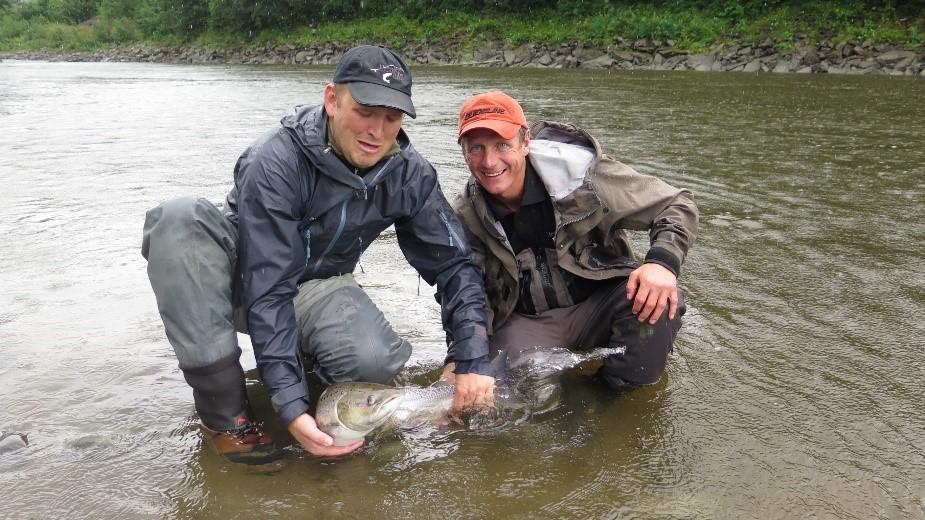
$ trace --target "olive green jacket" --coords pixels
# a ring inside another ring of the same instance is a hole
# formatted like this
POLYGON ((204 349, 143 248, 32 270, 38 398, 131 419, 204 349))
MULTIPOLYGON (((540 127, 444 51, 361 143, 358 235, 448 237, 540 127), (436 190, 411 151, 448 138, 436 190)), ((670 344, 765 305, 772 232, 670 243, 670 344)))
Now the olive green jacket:
MULTIPOLYGON (((575 125, 541 121, 532 128, 528 159, 545 186, 554 207, 556 225, 553 239, 558 267, 586 279, 601 280, 628 276, 638 265, 626 237, 625 230, 649 231, 650 249, 644 261, 659 263, 677 274, 695 237, 698 221, 697 207, 689 190, 675 188, 656 178, 638 173, 634 169, 603 154, 597 139, 575 125)), ((466 187, 453 203, 469 239, 474 261, 481 269, 485 280, 488 320, 492 330, 498 330, 508 319, 516 306, 519 293, 519 266, 501 225, 495 219, 476 180, 471 175, 466 187)))

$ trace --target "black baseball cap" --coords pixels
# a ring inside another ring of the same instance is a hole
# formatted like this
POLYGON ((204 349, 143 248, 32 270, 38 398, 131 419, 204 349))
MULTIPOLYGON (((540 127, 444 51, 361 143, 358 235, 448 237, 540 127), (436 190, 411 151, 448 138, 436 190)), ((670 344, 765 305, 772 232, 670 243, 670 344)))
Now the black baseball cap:
POLYGON ((352 48, 343 55, 336 68, 332 82, 337 83, 347 83, 351 94, 357 103, 368 106, 380 106, 400 110, 412 118, 417 117, 411 98, 412 76, 406 65, 396 54, 382 46, 361 45, 352 48))

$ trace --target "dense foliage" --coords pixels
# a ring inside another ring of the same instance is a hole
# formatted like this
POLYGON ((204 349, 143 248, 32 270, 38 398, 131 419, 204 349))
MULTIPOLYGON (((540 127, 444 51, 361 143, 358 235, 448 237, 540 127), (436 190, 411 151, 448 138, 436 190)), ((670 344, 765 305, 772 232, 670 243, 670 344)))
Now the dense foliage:
POLYGON ((169 43, 192 41, 229 45, 260 41, 294 41, 305 43, 323 40, 373 40, 399 45, 411 42, 455 41, 472 43, 474 39, 545 42, 578 41, 610 44, 619 37, 671 40, 681 48, 700 49, 718 41, 771 39, 784 43, 799 34, 811 39, 858 40, 913 44, 925 42, 925 1, 829 0, 674 0, 652 1, 606 0, 107 0, 0 0, 0 49, 51 47, 88 50, 104 44, 148 40, 169 43))

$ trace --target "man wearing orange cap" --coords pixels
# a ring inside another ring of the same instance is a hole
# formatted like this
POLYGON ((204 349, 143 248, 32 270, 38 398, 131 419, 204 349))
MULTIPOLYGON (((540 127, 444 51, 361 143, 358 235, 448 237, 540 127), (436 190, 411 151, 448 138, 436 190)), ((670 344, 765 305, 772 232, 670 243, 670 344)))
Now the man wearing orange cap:
MULTIPOLYGON (((607 356, 598 375, 609 387, 621 391, 659 382, 686 307, 676 279, 696 232, 698 215, 691 193, 642 174, 604 154, 594 136, 571 124, 542 121, 529 128, 520 104, 504 92, 492 91, 470 97, 461 108, 457 136, 472 176, 454 206, 469 237, 474 259, 485 277, 492 354, 506 350, 509 365, 526 350, 565 346, 576 349, 624 345, 624 353, 607 356), (641 264, 634 256, 624 230, 649 231, 650 247, 641 264)), ((448 357, 445 377, 450 378, 454 367, 452 351, 448 357)))

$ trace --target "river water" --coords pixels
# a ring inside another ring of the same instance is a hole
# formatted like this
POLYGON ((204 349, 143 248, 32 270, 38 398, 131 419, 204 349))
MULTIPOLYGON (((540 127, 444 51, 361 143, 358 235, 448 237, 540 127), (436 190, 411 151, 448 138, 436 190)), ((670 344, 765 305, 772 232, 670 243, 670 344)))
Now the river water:
MULTIPOLYGON (((0 62, 0 429, 28 432, 30 446, 0 454, 1 518, 925 518, 925 259, 925 81, 891 77, 417 68, 414 95, 420 116, 405 126, 417 148, 437 167, 445 193, 454 196, 468 176, 454 139, 457 108, 469 94, 498 87, 522 99, 528 118, 573 121, 593 132, 612 156, 695 193, 701 212, 701 231, 682 274, 689 310, 662 383, 621 397, 602 395, 581 376, 565 376, 561 406, 515 427, 490 432, 426 431, 374 437, 361 452, 342 460, 317 460, 290 446, 258 385, 248 338, 241 337, 257 413, 289 445, 284 469, 265 475, 226 464, 203 444, 188 390, 162 329, 139 250, 144 211, 165 199, 188 194, 223 200, 238 153, 296 104, 318 100, 331 68, 0 62)), ((365 253, 359 278, 396 328, 416 345, 405 380, 423 384, 435 377, 444 349, 433 293, 406 264, 388 232, 365 253)))

